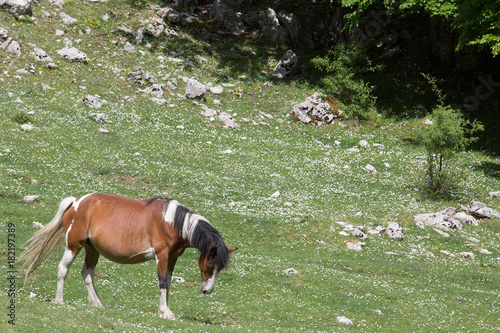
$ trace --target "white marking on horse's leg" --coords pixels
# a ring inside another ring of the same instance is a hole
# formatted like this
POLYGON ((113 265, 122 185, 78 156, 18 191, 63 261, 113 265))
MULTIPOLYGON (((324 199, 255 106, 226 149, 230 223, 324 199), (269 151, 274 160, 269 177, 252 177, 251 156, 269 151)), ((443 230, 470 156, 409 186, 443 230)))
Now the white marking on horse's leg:
POLYGON ((52 302, 56 304, 60 304, 64 303, 63 298, 64 281, 68 273, 69 269, 75 258, 73 255, 71 250, 66 246, 64 254, 58 266, 57 283, 56 295, 52 302))
POLYGON ((216 269, 215 267, 213 274, 206 282, 204 281, 202 282, 201 287, 201 292, 205 294, 210 294, 213 290, 215 285, 216 277, 218 273, 217 267, 216 269))
POLYGON ((170 200, 168 203, 168 204, 164 217, 165 222, 169 223, 173 225, 174 223, 175 216, 177 209, 178 205, 179 207, 179 202, 175 200, 170 200))
POLYGON ((167 288, 160 288, 160 295, 159 310, 159 314, 158 312, 159 317, 174 320, 176 319, 175 316, 169 308, 168 305, 168 297, 172 276, 172 272, 168 271, 167 272, 167 278, 166 276, 167 281, 166 282, 167 288))
POLYGON ((80 198, 79 200, 74 202, 73 205, 75 212, 76 212, 81 202, 91 195, 95 193, 91 193, 86 195, 85 195, 80 198))
POLYGON ((96 292, 95 287, 93 282, 94 278, 95 268, 88 268, 86 263, 85 261, 81 272, 81 273, 88 291, 88 300, 90 305, 92 306, 99 307, 103 307, 103 305, 96 292))

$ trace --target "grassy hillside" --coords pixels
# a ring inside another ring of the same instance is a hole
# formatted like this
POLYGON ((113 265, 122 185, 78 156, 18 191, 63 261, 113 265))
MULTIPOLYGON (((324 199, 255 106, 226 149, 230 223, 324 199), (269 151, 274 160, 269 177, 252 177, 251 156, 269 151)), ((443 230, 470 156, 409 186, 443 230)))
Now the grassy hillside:
MULTIPOLYGON (((24 287, 21 278, 16 279, 15 297, 9 296, 10 282, 2 278, 2 307, 15 302, 15 325, 10 325, 6 313, 0 323, 0 330, 22 332, 155 331, 287 331, 434 332, 471 331, 492 332, 500 329, 500 263, 500 219, 482 220, 478 226, 466 225, 445 238, 430 228, 416 228, 412 216, 480 200, 499 211, 500 198, 490 198, 488 192, 500 190, 500 159, 478 150, 461 153, 457 168, 466 172, 457 194, 435 201, 421 190, 425 151, 409 140, 415 120, 380 119, 375 126, 347 120, 317 127, 302 125, 285 116, 292 106, 321 88, 301 77, 278 82, 270 77, 269 59, 279 59, 285 50, 262 45, 258 36, 237 37, 218 35, 214 26, 211 39, 204 39, 201 29, 204 25, 177 27, 178 36, 147 37, 134 54, 122 50, 129 39, 117 29, 123 25, 136 31, 158 17, 153 4, 110 0, 105 3, 71 0, 62 9, 47 2, 34 7, 37 25, 0 12, 0 23, 22 47, 21 58, 1 51, 0 75, 0 235, 3 244, 14 243, 17 256, 33 230, 32 222, 49 223, 61 198, 100 191, 144 199, 159 195, 172 197, 208 218, 224 237, 227 245, 239 247, 229 268, 219 275, 214 293, 208 296, 200 293, 196 251, 190 248, 179 260, 174 275, 184 278, 186 283, 172 283, 169 306, 179 320, 171 321, 157 318, 158 296, 155 262, 126 266, 101 259, 96 269, 96 288, 106 308, 97 309, 87 306, 87 292, 79 272, 84 258, 81 253, 70 270, 65 287, 65 305, 53 305, 57 266, 63 251, 43 263, 24 287), (183 97, 187 78, 194 76, 212 86, 228 84, 220 96, 209 92, 201 103, 232 115, 239 127, 226 129, 220 120, 202 116, 202 107, 183 97), (339 234, 344 228, 336 222, 346 222, 370 230, 396 220, 404 228, 405 236, 401 241, 370 234, 362 251, 347 250, 346 243, 360 239, 339 234), (144 90, 152 85, 128 82, 128 73, 139 66, 162 84, 173 84, 165 89, 163 105, 155 104, 144 90), (65 36, 91 60, 81 63, 68 62, 56 52, 64 47, 65 36), (30 55, 36 47, 43 48, 59 67, 50 70, 30 55), (82 102, 86 95, 98 95, 108 102, 101 110, 91 109, 82 102), (352 152, 347 150, 362 140, 386 146, 352 152), (64 26, 58 13, 62 11, 79 20, 77 26, 64 26), (160 61, 175 51, 184 51, 178 58, 186 62, 160 61), (89 116, 96 111, 108 115, 102 124, 89 116), (352 326, 336 322, 337 315, 352 319, 352 326), (363 170, 366 164, 374 165, 378 172, 372 175, 363 170), (475 253, 474 260, 457 255, 463 251, 475 253), (29 204, 22 199, 29 194, 40 196, 29 204), (33 125, 33 130, 21 130, 21 122, 33 125), (290 276, 282 272, 291 267, 299 274, 290 276), (65 31, 63 36, 56 36, 56 29, 65 31), (491 254, 478 252, 486 248, 491 254)), ((7 246, 0 253, 4 277, 20 266, 15 261, 11 268, 7 246)))

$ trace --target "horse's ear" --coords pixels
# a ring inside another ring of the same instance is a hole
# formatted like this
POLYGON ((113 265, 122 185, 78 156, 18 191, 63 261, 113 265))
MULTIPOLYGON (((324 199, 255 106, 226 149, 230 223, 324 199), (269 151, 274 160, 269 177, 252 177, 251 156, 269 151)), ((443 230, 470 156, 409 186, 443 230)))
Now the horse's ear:
POLYGON ((237 247, 231 247, 233 248, 229 248, 229 252, 231 253, 238 249, 237 247))

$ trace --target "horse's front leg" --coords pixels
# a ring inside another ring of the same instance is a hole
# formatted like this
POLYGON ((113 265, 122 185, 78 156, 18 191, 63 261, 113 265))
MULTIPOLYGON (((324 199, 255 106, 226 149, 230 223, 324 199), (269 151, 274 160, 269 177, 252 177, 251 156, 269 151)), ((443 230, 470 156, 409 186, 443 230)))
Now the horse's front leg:
POLYGON ((169 258, 168 254, 164 255, 160 254, 157 254, 157 264, 158 280, 160 292, 160 296, 158 316, 165 319, 176 320, 175 316, 169 308, 168 305, 168 295, 171 282, 173 269, 174 269, 177 258, 169 258))

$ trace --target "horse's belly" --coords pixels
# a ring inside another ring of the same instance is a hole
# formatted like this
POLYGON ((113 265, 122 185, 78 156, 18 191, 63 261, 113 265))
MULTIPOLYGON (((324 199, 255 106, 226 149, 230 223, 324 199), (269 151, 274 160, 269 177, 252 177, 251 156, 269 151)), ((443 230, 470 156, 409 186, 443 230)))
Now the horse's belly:
POLYGON ((153 248, 145 249, 141 251, 134 251, 130 249, 125 248, 120 250, 116 250, 116 249, 97 246, 94 243, 94 246, 98 252, 106 258, 112 261, 123 264, 132 264, 139 263, 154 259, 156 258, 156 254, 153 248))

